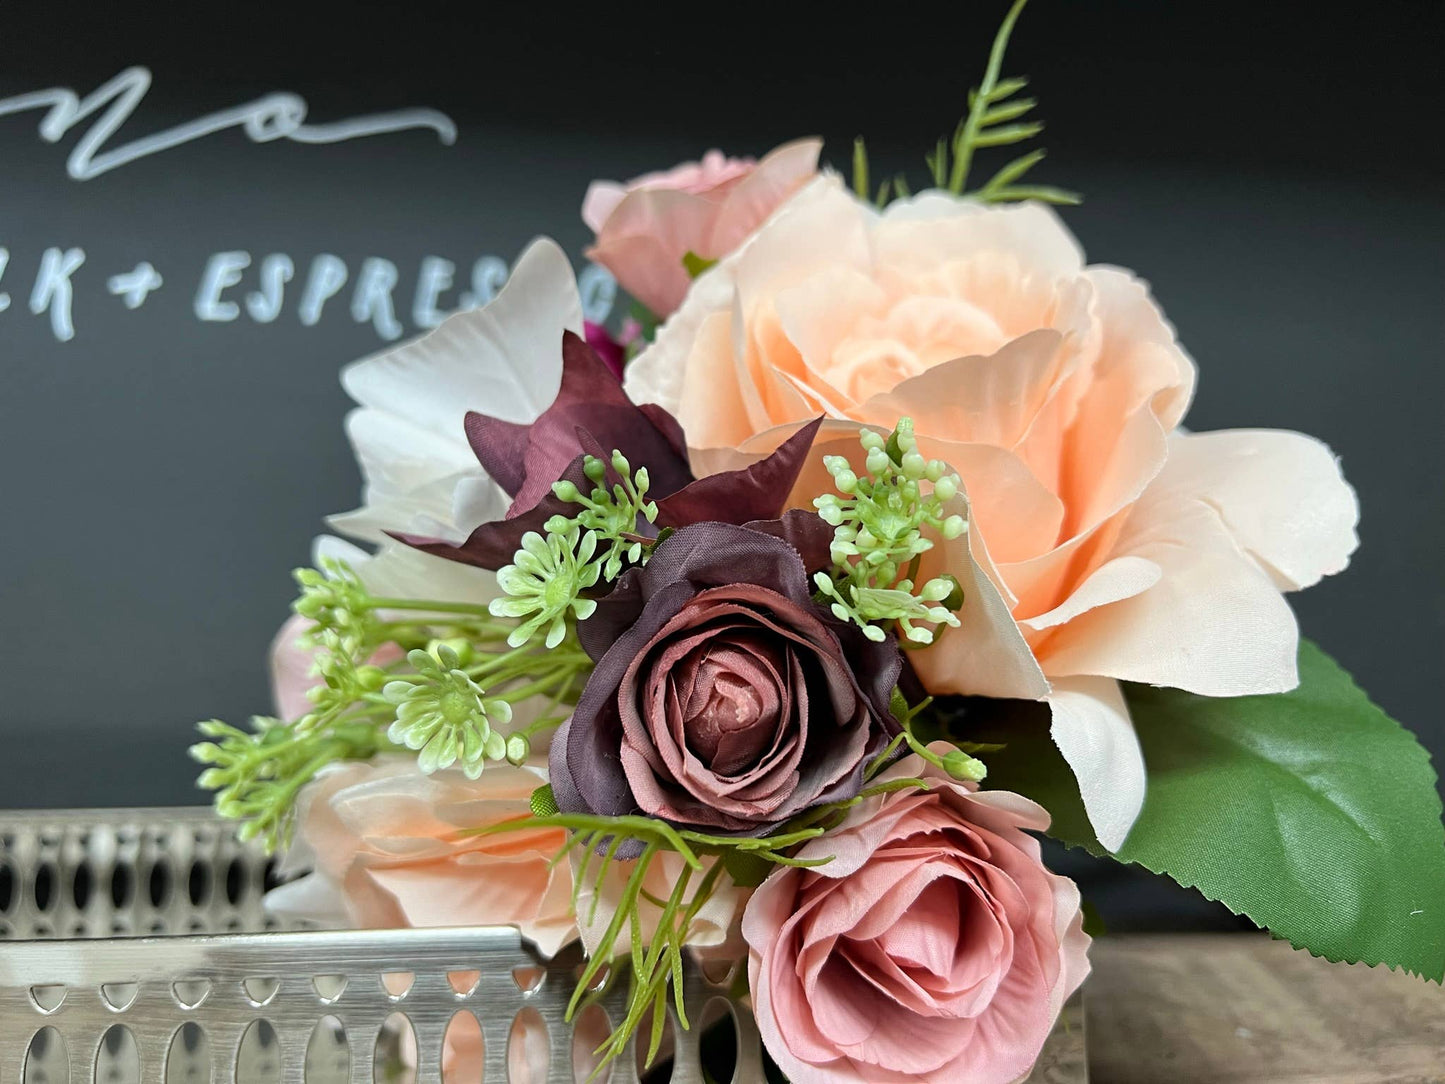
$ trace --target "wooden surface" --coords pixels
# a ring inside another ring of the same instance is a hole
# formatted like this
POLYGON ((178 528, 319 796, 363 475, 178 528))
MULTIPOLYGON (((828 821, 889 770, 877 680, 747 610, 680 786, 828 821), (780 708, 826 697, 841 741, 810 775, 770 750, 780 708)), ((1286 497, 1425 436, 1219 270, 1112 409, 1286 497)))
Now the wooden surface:
POLYGON ((1385 1084, 1445 1083, 1445 992, 1437 985, 1384 969, 1330 964, 1261 934, 1201 934, 1193 935, 1109 936, 1094 942, 1093 973, 1084 990, 1090 1084, 1385 1084))

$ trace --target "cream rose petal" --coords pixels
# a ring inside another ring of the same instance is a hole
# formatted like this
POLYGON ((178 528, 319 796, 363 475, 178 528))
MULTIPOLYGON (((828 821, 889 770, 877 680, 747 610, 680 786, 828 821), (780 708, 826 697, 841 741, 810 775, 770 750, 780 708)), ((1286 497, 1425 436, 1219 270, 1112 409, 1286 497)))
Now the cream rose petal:
POLYGON ((1063 603, 1051 610, 1035 617, 1020 620, 1019 624, 1030 631, 1039 632, 1065 624, 1084 613, 1097 607, 1132 597, 1150 588, 1160 580, 1162 573, 1158 565, 1144 557, 1129 555, 1110 560, 1092 573, 1063 603))
POLYGON ((1001 251, 1017 255, 1025 271, 1059 279, 1078 274, 1084 266, 1084 253, 1052 208, 1034 201, 1009 205, 985 205, 933 190, 891 203, 883 214, 876 240, 877 260, 894 267, 928 270, 963 253, 1001 251))
POLYGON ((1159 582, 1135 596, 1089 610, 1058 629, 1038 649, 1041 664, 1050 678, 1095 675, 1172 687, 1210 696, 1237 696, 1288 691, 1298 683, 1296 664, 1298 629, 1290 607, 1262 569, 1238 547, 1215 509, 1199 499, 1180 495, 1165 486, 1142 497, 1132 511, 1113 552, 1151 560, 1162 572, 1159 582))
POLYGON ((867 272, 871 265, 872 251, 868 227, 877 215, 854 199, 837 176, 825 176, 809 184, 738 251, 729 271, 737 289, 737 304, 746 319, 760 299, 801 283, 823 268, 850 267, 867 272))
POLYGON ((933 425, 933 435, 959 442, 985 442, 1009 450, 1020 440, 1069 362, 1063 335, 1054 329, 1038 329, 1010 341, 992 354, 963 357, 938 364, 864 403, 859 409, 860 418, 892 427, 900 416, 927 413, 933 425))
POLYGON ((484 922, 487 916, 523 914, 530 905, 537 913, 516 923, 521 933, 546 956, 552 957, 567 943, 575 939, 577 930, 567 909, 569 900, 557 900, 552 888, 539 893, 536 882, 537 854, 525 855, 518 861, 462 854, 449 861, 373 867, 366 871, 377 889, 392 897, 414 927, 452 926, 484 922), (554 905, 550 912, 538 904, 550 900, 554 905))
POLYGON ((1118 851, 1142 808, 1146 787, 1143 755, 1119 683, 1109 678, 1079 677, 1054 681, 1048 700, 1052 711, 1051 735, 1077 777, 1082 800, 1098 841, 1110 851, 1118 851))
POLYGON ((1359 505, 1353 489, 1344 479, 1336 457, 1324 443, 1303 434, 1276 430, 1230 430, 1175 436, 1170 440, 1168 465, 1158 484, 1188 494, 1214 507, 1239 545, 1260 564, 1281 591, 1303 589, 1345 568, 1358 543, 1359 505))

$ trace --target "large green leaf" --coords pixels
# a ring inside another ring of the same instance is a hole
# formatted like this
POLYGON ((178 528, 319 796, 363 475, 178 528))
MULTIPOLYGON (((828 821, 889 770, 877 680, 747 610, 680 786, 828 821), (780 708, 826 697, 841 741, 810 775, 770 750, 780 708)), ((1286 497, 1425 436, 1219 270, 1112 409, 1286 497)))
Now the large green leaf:
MULTIPOLYGON (((1222 699, 1142 686, 1125 686, 1148 770, 1148 791, 1142 814, 1117 855, 1196 889, 1300 947, 1333 960, 1387 964, 1439 981, 1445 976, 1445 830, 1429 756, 1410 733, 1372 704, 1345 671, 1313 644, 1301 642, 1299 688, 1288 694, 1222 699)), ((1071 774, 1048 737, 1046 712, 998 708, 965 736, 1009 742, 1008 749, 988 756, 989 785, 1017 790, 1045 805, 1055 817, 1051 835, 1103 854, 1089 827, 1071 774)))

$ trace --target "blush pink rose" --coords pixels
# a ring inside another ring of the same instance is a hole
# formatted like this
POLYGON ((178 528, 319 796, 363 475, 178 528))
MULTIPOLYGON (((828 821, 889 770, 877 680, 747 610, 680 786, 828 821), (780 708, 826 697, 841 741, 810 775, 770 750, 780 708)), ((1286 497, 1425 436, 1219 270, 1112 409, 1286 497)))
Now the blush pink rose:
POLYGON ((948 462, 963 479, 970 531, 928 555, 923 576, 947 569, 964 581, 962 625, 910 657, 929 691, 1050 701, 1055 740, 1074 769, 1100 842, 1117 849, 1140 811, 1145 788, 1145 766, 1118 682, 1155 683, 1214 697, 1274 693, 1295 687, 1298 629, 1283 595, 1343 569, 1356 545, 1357 502, 1327 446, 1301 434, 1264 430, 1187 433, 1179 428, 1193 393, 1196 371, 1144 284, 1123 269, 1086 265, 1080 247, 1051 210, 1039 204, 990 206, 932 191, 880 211, 855 199, 834 176, 809 183, 740 248, 700 278, 681 307, 627 370, 626 390, 634 401, 657 403, 679 418, 698 476, 751 462, 821 413, 828 416, 814 449, 814 472, 801 478, 792 499, 805 508, 832 484, 820 465, 824 451, 862 460, 855 434, 862 425, 884 432, 911 415, 923 454, 948 462))
POLYGON ((833 859, 812 869, 779 868, 754 893, 743 918, 755 1015, 767 1049, 793 1084, 861 1084, 865 1082, 968 1081, 974 1084, 1009 1084, 1027 1077, 1064 1003, 1088 974, 1088 937, 1082 931, 1079 893, 1071 881, 1050 873, 1041 863, 1038 842, 1027 832, 1043 830, 1050 820, 1042 808, 1015 794, 955 782, 912 756, 889 770, 883 778, 922 776, 932 783, 930 791, 898 791, 855 808, 840 827, 806 846, 799 857, 833 859))
POLYGON ((729 254, 784 201, 815 175, 822 140, 803 139, 781 146, 758 161, 726 157, 718 150, 708 151, 700 162, 687 162, 668 171, 644 175, 624 184, 608 181, 592 182, 584 200, 581 216, 597 237, 587 256, 612 272, 621 286, 661 318, 675 311, 687 292, 691 280, 682 260, 689 251, 706 260, 715 260, 729 254))

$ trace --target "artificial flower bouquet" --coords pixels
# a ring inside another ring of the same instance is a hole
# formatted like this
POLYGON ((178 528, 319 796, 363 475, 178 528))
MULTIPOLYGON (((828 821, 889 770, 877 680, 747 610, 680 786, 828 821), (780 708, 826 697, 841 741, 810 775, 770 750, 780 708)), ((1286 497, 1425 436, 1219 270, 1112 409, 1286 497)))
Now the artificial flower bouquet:
POLYGON ((274 906, 369 926, 511 924, 547 955, 580 938, 587 953, 572 1009, 584 1007, 602 977, 629 989, 627 1016, 596 1038, 599 1071, 642 1027, 651 1053, 685 952, 747 960, 737 994, 749 999, 771 1060, 793 1082, 1022 1080, 1089 963, 1078 889, 1043 866, 1037 832, 1170 875, 1319 956, 1399 967, 1439 980, 1445 967, 1445 836, 1428 755, 1317 648, 1301 640, 1285 595, 1342 570, 1356 544, 1357 502, 1327 447, 1295 432, 1184 430, 1196 370, 1141 281, 1121 269, 1089 265, 1049 204, 1075 198, 1025 181, 1037 150, 969 188, 975 152, 1037 135, 1019 80, 1001 78, 1001 55, 1022 0, 1010 10, 964 122, 929 158, 932 187, 915 196, 902 176, 873 189, 860 143, 851 182, 818 167, 819 141, 792 142, 754 164, 717 155, 624 185, 594 184, 583 206, 598 260, 639 303, 617 332, 584 324, 570 261, 552 241, 534 242, 494 301, 343 374, 358 407, 346 424, 366 480, 364 506, 331 522, 370 549, 326 537, 273 653, 280 715, 243 730, 212 721, 194 752, 219 809, 309 875, 277 891, 274 906))

